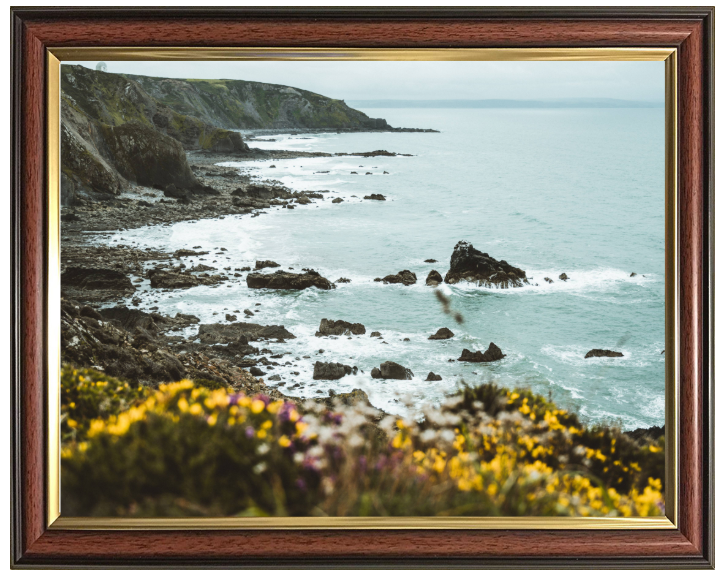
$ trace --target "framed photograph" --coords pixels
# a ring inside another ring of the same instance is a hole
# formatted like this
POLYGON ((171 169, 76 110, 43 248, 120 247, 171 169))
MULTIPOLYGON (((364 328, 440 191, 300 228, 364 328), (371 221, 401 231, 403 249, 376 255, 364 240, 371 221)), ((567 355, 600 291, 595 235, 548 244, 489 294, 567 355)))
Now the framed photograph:
POLYGON ((713 9, 266 9, 18 9, 13 11, 13 566, 560 566, 713 566, 712 260, 713 248, 713 9))

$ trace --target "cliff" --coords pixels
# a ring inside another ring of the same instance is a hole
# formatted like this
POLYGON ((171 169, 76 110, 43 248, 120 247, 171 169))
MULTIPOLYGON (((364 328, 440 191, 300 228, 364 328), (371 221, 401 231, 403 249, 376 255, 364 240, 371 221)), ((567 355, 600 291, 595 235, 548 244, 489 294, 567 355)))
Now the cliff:
POLYGON ((217 127, 229 129, 328 129, 365 131, 370 130, 394 130, 385 120, 370 118, 365 114, 346 105, 344 101, 330 98, 306 90, 280 85, 238 80, 211 80, 173 79, 131 75, 125 75, 159 102, 181 114, 194 116, 206 123, 217 127))

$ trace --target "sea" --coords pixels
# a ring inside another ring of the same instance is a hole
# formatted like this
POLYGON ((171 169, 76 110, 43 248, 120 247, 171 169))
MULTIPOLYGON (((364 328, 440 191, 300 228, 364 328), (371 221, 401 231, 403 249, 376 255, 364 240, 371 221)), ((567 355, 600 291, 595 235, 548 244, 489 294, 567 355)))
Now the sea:
POLYGON ((392 125, 436 129, 439 133, 290 133, 265 136, 249 145, 265 149, 334 152, 364 152, 382 149, 411 156, 329 157, 222 163, 260 180, 273 179, 295 190, 325 191, 326 200, 289 210, 276 207, 257 217, 234 216, 121 231, 102 241, 173 250, 198 246, 211 251, 211 257, 185 259, 186 264, 203 263, 219 268, 253 266, 256 260, 275 260, 284 270, 312 268, 328 279, 350 278, 333 290, 271 291, 249 289, 244 281, 219 286, 155 293, 147 299, 163 314, 192 313, 204 323, 225 322, 224 314, 249 309, 256 315, 245 321, 283 325, 298 338, 269 346, 274 353, 288 353, 264 380, 290 396, 312 397, 363 389, 375 407, 400 415, 426 404, 437 404, 466 385, 492 382, 509 388, 526 388, 551 398, 559 407, 577 412, 584 422, 620 425, 624 430, 663 424, 665 407, 664 244, 664 109, 394 109, 367 109, 369 115, 384 118, 392 125), (461 324, 445 312, 426 277, 433 268, 445 276, 455 244, 460 240, 526 271, 530 286, 494 290, 465 283, 439 287, 464 320, 461 324), (329 338, 314 336, 323 318, 364 324, 367 334, 329 338), (312 375, 315 361, 338 362, 359 368, 358 373, 335 381, 314 381, 312 375), (411 381, 371 379, 370 370, 389 359, 413 370, 411 381), (484 351, 492 341, 504 351, 505 359, 485 364, 456 362, 463 349, 484 351), (408 269, 418 275, 416 285, 385 285, 373 279, 408 269), (621 351, 623 358, 584 358, 593 348, 621 351), (442 326, 456 334, 449 340, 428 340, 442 326), (363 200, 369 194, 384 194, 386 201, 363 200), (442 381, 425 381, 431 371, 442 376, 442 381), (278 373, 281 382, 267 380, 278 373))

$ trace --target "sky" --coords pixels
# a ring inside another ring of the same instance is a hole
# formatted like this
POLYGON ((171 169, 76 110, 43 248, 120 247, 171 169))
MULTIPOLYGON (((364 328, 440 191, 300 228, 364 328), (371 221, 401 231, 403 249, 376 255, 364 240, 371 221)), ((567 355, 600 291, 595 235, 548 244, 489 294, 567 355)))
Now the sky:
MULTIPOLYGON (((220 79, 239 79, 286 85, 311 91, 333 98, 347 100, 411 99, 530 99, 581 98, 612 98, 661 102, 664 97, 664 63, 660 61, 642 62, 559 62, 555 61, 543 62, 391 61, 240 61, 233 62, 182 61, 106 61, 107 72, 124 73, 173 78, 220 79)), ((96 61, 89 62, 63 62, 95 68, 96 61)))

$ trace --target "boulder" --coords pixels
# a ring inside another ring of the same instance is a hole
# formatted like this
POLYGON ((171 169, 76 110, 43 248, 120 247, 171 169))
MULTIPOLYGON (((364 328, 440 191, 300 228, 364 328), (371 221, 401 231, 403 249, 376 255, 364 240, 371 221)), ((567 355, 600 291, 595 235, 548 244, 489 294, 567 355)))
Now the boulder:
POLYGON ((381 194, 370 194, 372 195, 368 195, 364 196, 364 199, 369 200, 373 200, 384 201, 387 199, 381 194))
POLYGON ((380 364, 380 369, 374 368, 371 372, 371 376, 374 378, 403 380, 408 380, 412 379, 413 375, 412 371, 393 361, 387 361, 380 364))
POLYGON ((194 287, 203 284, 201 279, 189 273, 180 273, 172 271, 167 271, 155 269, 148 272, 152 289, 153 288, 180 289, 194 287))
POLYGON ((357 335, 365 334, 366 332, 364 325, 357 323, 350 323, 343 320, 333 321, 335 320, 322 319, 320 325, 319 329, 315 334, 316 337, 336 335, 339 336, 352 334, 357 335))
POLYGON ((265 261, 256 261, 255 266, 255 270, 272 267, 273 268, 280 267, 280 265, 273 261, 267 260, 265 261))
POLYGON ((442 379, 442 377, 432 372, 430 372, 427 377, 425 381, 441 381, 442 379))
POLYGON ((609 350, 601 349, 591 349, 585 356, 585 358, 600 357, 624 357, 623 353, 609 350))
POLYGON ((251 273, 247 275, 246 281, 249 288, 283 289, 294 290, 300 290, 312 287, 327 290, 335 288, 335 285, 315 271, 311 270, 301 274, 286 272, 279 270, 272 274, 251 273))
POLYGON ((560 280, 565 281, 569 280, 569 278, 566 273, 562 273, 559 277, 560 280))
POLYGON ((403 270, 394 275, 389 275, 381 279, 384 284, 396 284, 401 283, 405 285, 411 285, 417 283, 417 278, 415 274, 408 270, 403 270))
POLYGON ((341 277, 335 281, 336 284, 341 283, 351 283, 351 279, 345 278, 346 277, 341 277))
POLYGON ((382 336, 380 332, 378 331, 373 331, 370 335, 370 337, 373 337, 382 338, 382 336))
POLYGON ((311 200, 305 195, 303 195, 296 199, 297 204, 306 205, 311 203, 311 200))
POLYGON ((554 283, 554 282, 551 278, 547 277, 545 277, 544 280, 550 284, 554 283))
POLYGON ((237 321, 237 316, 235 315, 227 314, 226 312, 225 317, 226 321, 237 321))
POLYGON ((437 261, 438 260, 430 258, 432 259, 428 259, 424 260, 424 262, 429 263, 437 263, 437 261))
POLYGON ((341 364, 340 363, 324 362, 317 361, 314 366, 313 377, 314 380, 336 380, 353 373, 357 373, 357 367, 354 368, 350 366, 341 364))
POLYGON ((360 404, 370 405, 368 395, 363 390, 355 388, 351 392, 331 395, 333 403, 340 403, 347 406, 354 406, 360 404))
POLYGON ((439 329, 435 334, 430 336, 428 339, 433 340, 440 340, 449 339, 454 337, 454 333, 449 329, 445 327, 439 329))
POLYGON ((332 199, 332 203, 342 203, 343 201, 343 199, 339 197, 332 199))
POLYGON ((61 275, 61 286, 70 286, 85 290, 109 290, 134 292, 135 288, 127 275, 122 272, 113 269, 99 268, 68 267, 61 275))
POLYGON ((199 326, 198 335, 202 343, 207 344, 228 344, 232 342, 239 342, 243 336, 246 338, 245 342, 250 341, 255 341, 263 339, 294 339, 296 337, 281 325, 273 325, 265 326, 252 323, 239 322, 230 324, 202 324, 199 326))
POLYGON ((436 286, 444 281, 439 272, 433 269, 428 275, 426 279, 426 285, 431 286, 436 286))
POLYGON ((500 348, 491 342, 485 353, 479 351, 473 352, 464 348, 458 361, 471 362, 488 362, 497 361, 505 357, 500 348))
POLYGON ((524 270, 512 266, 503 260, 498 261, 487 254, 477 250, 471 244, 461 241, 456 244, 451 258, 450 269, 445 277, 445 283, 454 284, 462 280, 476 283, 480 286, 500 288, 520 287, 529 283, 524 270))

